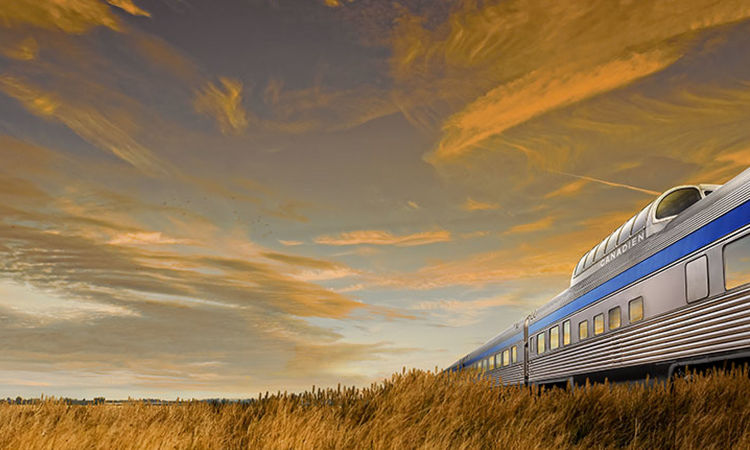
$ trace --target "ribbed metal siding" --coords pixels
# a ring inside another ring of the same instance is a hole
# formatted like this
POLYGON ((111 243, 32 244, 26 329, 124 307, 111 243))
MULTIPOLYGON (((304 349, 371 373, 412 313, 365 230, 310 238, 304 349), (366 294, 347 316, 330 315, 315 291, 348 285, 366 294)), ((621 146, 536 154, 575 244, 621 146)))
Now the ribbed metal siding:
POLYGON ((511 384, 516 384, 523 383, 523 364, 515 364, 510 366, 504 367, 490 371, 489 375, 492 379, 494 383, 511 384))
POLYGON ((735 350, 750 348, 750 287, 709 300, 688 306, 682 309, 612 332, 580 342, 530 361, 530 381, 535 382, 557 379, 598 371, 672 360, 735 350))

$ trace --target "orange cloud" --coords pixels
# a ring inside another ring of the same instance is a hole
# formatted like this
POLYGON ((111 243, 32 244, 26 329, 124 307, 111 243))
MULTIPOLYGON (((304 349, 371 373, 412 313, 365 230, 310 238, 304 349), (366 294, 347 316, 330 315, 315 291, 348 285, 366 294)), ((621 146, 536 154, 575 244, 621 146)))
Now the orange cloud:
POLYGON ((403 235, 394 235, 387 231, 375 230, 359 230, 355 231, 342 233, 336 236, 321 236, 315 239, 315 242, 319 244, 340 246, 347 245, 358 245, 362 244, 379 245, 390 245, 404 247, 416 246, 451 241, 451 233, 445 230, 432 231, 403 235))
POLYGON ((660 192, 642 188, 628 184, 609 181, 587 176, 579 175, 558 171, 550 170, 551 172, 569 176, 583 180, 592 182, 599 183, 609 186, 615 187, 619 187, 652 195, 660 195, 660 192))
POLYGON ((259 125, 268 130, 295 134, 318 130, 327 130, 331 131, 347 129, 358 126, 380 117, 395 113, 399 110, 392 101, 388 92, 378 88, 365 85, 352 89, 334 89, 316 84, 305 89, 285 90, 282 82, 272 78, 262 94, 271 116, 259 120, 259 125))
MULTIPOLYGON (((14 0, 0 3, 0 25, 11 27, 21 25, 30 25, 41 28, 64 31, 68 33, 81 34, 96 26, 103 26, 117 31, 121 30, 121 24, 106 3, 96 0, 14 0)), ((117 7, 132 15, 150 16, 150 14, 137 6, 130 0, 107 0, 109 4, 117 7)))
POLYGON ((39 46, 36 40, 32 37, 26 37, 26 38, 16 43, 0 49, 0 52, 8 58, 24 61, 29 61, 35 59, 39 51, 39 46))
POLYGON ((547 216, 536 221, 528 223, 518 225, 514 226, 507 230, 504 234, 512 234, 527 233, 539 231, 548 230, 557 219, 556 217, 551 216, 547 216))
POLYGON ((576 195, 588 182, 588 180, 579 179, 575 181, 568 183, 557 189, 546 194, 544 197, 546 199, 558 197, 566 197, 576 195))
POLYGON ((355 1, 353 0, 323 0, 325 5, 331 8, 337 8, 343 6, 345 1, 349 3, 353 3, 355 1))
POLYGON ((496 210, 501 206, 497 203, 493 203, 477 201, 471 198, 467 198, 466 202, 462 205, 462 209, 469 211, 477 211, 496 210))
MULTIPOLYGON (((171 171, 170 166, 158 158, 147 148, 136 140, 132 135, 132 130, 138 128, 136 124, 128 121, 123 113, 118 114, 106 109, 113 106, 108 102, 104 104, 102 97, 99 104, 91 105, 67 98, 56 92, 47 91, 37 87, 20 78, 0 74, 0 90, 19 101, 30 112, 46 119, 59 121, 90 143, 99 148, 110 152, 127 162, 149 174, 165 174, 171 171)), ((124 107, 126 102, 116 94, 111 92, 100 92, 111 96, 112 103, 119 101, 119 106, 124 107)))
POLYGON ((667 67, 677 59, 677 54, 660 50, 636 54, 591 68, 585 72, 578 73, 563 67, 550 72, 532 73, 520 79, 493 89, 458 113, 448 119, 443 127, 443 137, 436 150, 429 159, 434 162, 443 162, 453 159, 473 150, 488 138, 555 108, 571 104, 618 87, 667 67))
POLYGON ((242 94, 243 84, 239 81, 223 77, 219 79, 221 86, 218 86, 211 81, 199 91, 197 92, 194 105, 196 111, 213 118, 218 124, 221 130, 225 134, 239 134, 247 127, 248 123, 247 114, 242 104, 242 94))
POLYGON ((138 16, 151 17, 150 13, 140 8, 134 4, 132 0, 106 0, 109 4, 119 8, 134 16, 138 16))
MULTIPOLYGON (((476 150, 542 152, 544 148, 507 146, 497 149, 485 145, 489 139, 547 113, 617 89, 664 69, 680 58, 697 31, 750 18, 750 8, 744 0, 721 2, 701 0, 676 4, 666 0, 645 3, 627 2, 606 5, 592 0, 584 1, 516 0, 504 1, 493 0, 485 2, 463 1, 443 23, 436 25, 421 17, 403 13, 392 35, 391 73, 397 82, 396 100, 406 116, 419 126, 439 125, 443 134, 436 148, 426 157, 431 163, 439 164, 460 158, 476 150), (549 17, 554 17, 554 26, 550 26, 549 17)), ((545 164, 546 158, 534 157, 534 163, 545 164)))
POLYGON ((118 234, 108 241, 109 244, 116 245, 165 245, 188 244, 192 243, 192 241, 185 239, 177 239, 166 236, 161 232, 133 232, 129 233, 118 234))

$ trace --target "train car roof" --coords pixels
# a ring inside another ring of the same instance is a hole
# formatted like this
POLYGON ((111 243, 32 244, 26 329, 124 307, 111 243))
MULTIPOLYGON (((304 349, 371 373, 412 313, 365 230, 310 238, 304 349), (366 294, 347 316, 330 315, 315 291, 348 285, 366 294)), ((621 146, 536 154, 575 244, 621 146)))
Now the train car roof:
POLYGON ((639 210, 629 219, 597 243, 588 251, 584 253, 572 272, 570 284, 572 286, 596 272, 600 266, 599 262, 603 260, 609 261, 609 257, 617 252, 623 247, 628 248, 635 241, 641 241, 646 237, 643 230, 647 230, 650 235, 653 231, 654 223, 669 221, 677 217, 681 213, 665 218, 655 218, 655 210, 658 214, 661 202, 673 192, 688 189, 698 189, 701 198, 705 198, 709 194, 718 189, 721 185, 709 184, 699 184, 697 185, 682 185, 673 187, 665 191, 655 199, 639 210))
MULTIPOLYGON (((572 285, 557 295, 533 312, 530 317, 530 324, 536 322, 587 292, 628 267, 638 262, 645 255, 641 255, 638 259, 624 258, 618 260, 579 282, 572 285)), ((724 185, 712 185, 704 184, 695 186, 715 188, 715 194, 704 198, 699 202, 695 203, 673 218, 659 234, 667 234, 673 229, 678 227, 683 223, 691 219, 695 212, 708 207, 719 201, 725 196, 732 193, 734 189, 743 184, 750 182, 750 169, 747 169, 724 185)), ((654 201, 648 204, 648 208, 656 202, 654 201)), ((664 192, 668 192, 676 188, 672 188, 664 192)))

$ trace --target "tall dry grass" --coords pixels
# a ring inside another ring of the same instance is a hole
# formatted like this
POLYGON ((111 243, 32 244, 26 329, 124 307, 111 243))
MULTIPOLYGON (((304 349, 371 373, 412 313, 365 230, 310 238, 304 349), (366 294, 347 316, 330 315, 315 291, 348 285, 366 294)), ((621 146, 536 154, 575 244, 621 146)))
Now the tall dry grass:
POLYGON ((0 405, 0 447, 9 448, 83 449, 88 448, 209 448, 214 449, 259 448, 303 449, 308 448, 584 448, 750 448, 750 383, 747 368, 726 372, 716 372, 679 379, 670 385, 590 385, 572 390, 554 389, 535 394, 519 387, 494 387, 468 373, 443 376, 421 371, 406 371, 370 388, 317 390, 299 395, 272 395, 248 405, 235 404, 213 405, 196 401, 159 407, 134 402, 123 405, 72 406, 50 400, 34 405, 0 405))

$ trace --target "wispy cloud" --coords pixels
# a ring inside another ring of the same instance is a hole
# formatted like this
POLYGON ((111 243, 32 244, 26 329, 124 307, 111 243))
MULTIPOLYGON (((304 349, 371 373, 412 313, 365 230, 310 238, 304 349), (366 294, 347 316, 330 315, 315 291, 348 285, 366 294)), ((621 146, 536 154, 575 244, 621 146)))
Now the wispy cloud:
POLYGON ((297 246, 302 245, 305 243, 301 241, 291 240, 279 240, 279 244, 280 243, 285 246, 297 246))
POLYGON ((242 103, 243 95, 243 86, 240 81, 228 78, 219 78, 220 85, 210 82, 196 93, 194 105, 197 112, 207 115, 215 120, 224 134, 238 134, 244 131, 248 124, 248 120, 247 113, 242 103))
POLYGON ((405 247, 424 245, 441 242, 447 242, 451 241, 451 233, 445 230, 441 230, 422 232, 404 235, 395 235, 387 231, 379 230, 359 230, 357 231, 345 232, 338 235, 326 235, 315 238, 315 242, 319 244, 339 246, 367 244, 374 245, 389 245, 405 247))
POLYGON ((165 245, 188 244, 194 243, 187 239, 177 239, 166 236, 161 232, 156 231, 154 232, 135 232, 118 234, 108 241, 109 244, 116 245, 165 245))
POLYGON ((475 200, 469 197, 462 206, 462 209, 469 211, 480 211, 495 210, 500 208, 500 205, 497 203, 483 202, 475 200))
POLYGON ((500 295, 489 297, 483 297, 470 300, 446 299, 423 301, 414 305, 412 309, 428 314, 435 322, 454 327, 462 327, 476 324, 482 320, 495 314, 494 310, 506 308, 521 309, 527 309, 542 303, 551 295, 548 289, 539 290, 528 288, 516 288, 500 295))
POLYGON ((565 197, 572 196, 577 194, 585 187, 589 180, 582 179, 565 184, 559 188, 545 194, 544 198, 547 199, 559 197, 565 197))
POLYGON ((0 52, 7 57, 13 59, 24 61, 29 61, 34 59, 37 57, 39 50, 39 46, 37 42, 34 38, 29 36, 18 40, 5 46, 0 46, 0 52))
POLYGON ((145 16, 151 16, 148 12, 138 7, 130 0, 108 0, 107 3, 99 0, 17 0, 10 2, 4 2, 0 7, 0 19, 11 26, 30 25, 37 27, 77 34, 86 32, 93 27, 102 26, 116 30, 120 30, 122 26, 117 17, 106 3, 115 6, 132 15, 145 16))
POLYGON ((18 77, 0 75, 0 90, 21 102, 27 110, 45 119, 61 122, 84 139, 97 147, 110 152, 125 161, 149 174, 167 174, 172 170, 169 164, 161 160, 150 150, 132 136, 132 130, 138 128, 137 123, 129 122, 123 114, 114 110, 115 104, 124 107, 127 100, 113 92, 105 92, 114 104, 105 104, 101 102, 97 105, 89 104, 65 97, 56 92, 42 89, 18 77))
MULTIPOLYGON (((551 172, 560 174, 584 180, 603 184, 608 186, 624 188, 627 189, 652 195, 660 195, 660 192, 642 188, 628 184, 620 183, 609 181, 587 176, 568 173, 566 172, 550 170, 551 172)), ((570 191, 571 189, 570 185, 568 185, 566 190, 570 191)), ((561 192, 556 192, 554 194, 558 194, 561 192)))
POLYGON ((554 223, 556 222, 557 218, 553 216, 547 216, 532 222, 516 225, 508 229, 504 234, 508 235, 513 234, 526 233, 530 233, 540 231, 549 230, 554 223))
MULTIPOLYGON (((0 137, 0 155, 17 169, 13 178, 0 168, 1 197, 0 219, 0 306, 1 338, 15 349, 2 356, 3 366, 38 371, 40 363, 59 376, 67 368, 112 376, 124 367, 134 368, 125 385, 142 386, 164 393, 182 389, 192 389, 240 393, 252 386, 259 388, 277 384, 291 389, 300 380, 285 373, 284 367, 295 366, 307 347, 318 356, 330 355, 330 363, 306 366, 307 380, 332 381, 348 363, 399 349, 389 344, 354 345, 343 342, 340 334, 306 323, 308 317, 343 321, 356 312, 359 321, 378 317, 410 317, 391 308, 373 307, 321 286, 314 282, 356 276, 357 272, 337 262, 267 250, 258 245, 214 227, 169 227, 155 232, 137 219, 144 210, 153 221, 156 214, 170 216, 172 208, 154 208, 119 194, 89 191, 81 197, 73 190, 63 198, 49 194, 70 183, 63 169, 76 164, 52 151, 0 137), (213 365, 195 365, 208 360, 225 364, 219 375, 213 365), (49 342, 48 333, 60 333, 63 338, 49 342), (273 346, 275 357, 258 346, 273 346), (118 211, 129 202, 126 215, 118 211), (112 203, 106 196, 123 197, 112 203), (252 368, 241 361, 255 361, 252 368), (248 385, 248 373, 256 380, 248 385), (279 373, 267 369, 278 366, 279 373), (97 334, 96 343, 88 338, 97 334)), ((58 393, 65 383, 64 375, 54 384, 58 393)), ((93 380, 98 389, 107 389, 93 380)))
POLYGON ((489 1, 477 6, 474 2, 466 1, 456 8, 449 19, 437 26, 427 27, 423 18, 406 15, 399 21, 393 35, 392 73, 400 86, 398 97, 407 115, 420 124, 431 121, 441 123, 442 139, 427 159, 436 164, 448 162, 480 149, 486 140, 548 112, 615 90, 666 68, 679 59, 696 31, 744 19, 750 15, 750 8, 741 0, 717 3, 708 1, 683 2, 677 7, 666 1, 646 4, 630 3, 604 6, 595 2, 551 2, 542 1, 489 1), (556 18, 554 27, 539 31, 551 15, 556 18), (419 119, 432 116, 438 120, 419 119), (612 34, 613 27, 621 31, 612 34))

